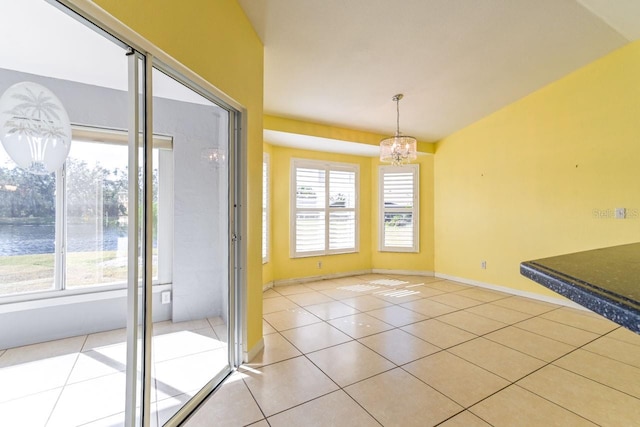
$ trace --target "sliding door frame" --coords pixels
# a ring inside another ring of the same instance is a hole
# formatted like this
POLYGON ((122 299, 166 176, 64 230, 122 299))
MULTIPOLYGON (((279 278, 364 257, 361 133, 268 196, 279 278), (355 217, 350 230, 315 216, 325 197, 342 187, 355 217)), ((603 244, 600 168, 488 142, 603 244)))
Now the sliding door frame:
POLYGON ((228 217, 229 221, 228 244, 228 368, 213 378, 167 422, 165 426, 176 426, 183 422, 228 375, 241 364, 246 336, 246 258, 247 204, 246 186, 243 178, 246 174, 246 131, 247 113, 244 107, 133 31, 89 0, 46 0, 68 14, 81 16, 96 30, 117 43, 129 47, 129 101, 131 105, 131 115, 129 127, 129 165, 144 165, 144 191, 141 201, 138 197, 138 174, 132 174, 129 192, 130 200, 136 201, 129 217, 129 264, 127 320, 127 368, 125 426, 150 426, 151 392, 152 299, 152 241, 153 219, 152 198, 153 184, 152 151, 153 147, 152 114, 152 69, 156 68, 228 112, 229 116, 228 140, 228 217), (138 223, 136 214, 141 203, 144 207, 144 224, 138 223), (143 130, 144 157, 139 159, 140 138, 139 129, 143 130), (143 74, 143 101, 141 106, 139 78, 143 74), (137 269, 140 247, 144 262, 142 269, 137 269), (137 239, 141 225, 143 227, 142 242, 137 239), (141 124, 140 111, 144 112, 141 124), (139 69, 139 58, 143 69, 139 69))

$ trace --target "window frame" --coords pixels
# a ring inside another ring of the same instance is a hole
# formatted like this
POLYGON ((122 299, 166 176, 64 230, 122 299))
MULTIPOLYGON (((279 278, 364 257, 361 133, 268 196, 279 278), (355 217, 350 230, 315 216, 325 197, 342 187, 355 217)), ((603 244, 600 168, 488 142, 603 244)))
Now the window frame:
MULTIPOLYGON (((108 291, 126 289, 127 285, 126 281, 116 283, 100 284, 67 288, 66 280, 67 256, 67 170, 66 160, 62 167, 55 172, 56 178, 55 211, 55 229, 54 270, 52 287, 46 290, 0 295, 0 304, 26 301, 43 300, 65 296, 92 294, 108 291)), ((173 186, 164 186, 159 185, 158 198, 163 200, 163 207, 158 210, 158 221, 168 224, 158 228, 158 277, 152 281, 154 286, 172 284, 173 251, 172 246, 173 220, 173 186), (160 250, 161 241, 165 243, 160 250)), ((72 124, 72 141, 79 141, 91 143, 111 145, 128 145, 128 135, 127 131, 72 124)), ((159 173, 159 179, 164 183, 173 181, 173 138, 170 136, 153 134, 153 148, 158 149, 159 165, 159 170, 165 165, 165 170, 159 173)))
POLYGON ((378 173, 379 177, 378 195, 379 203, 379 234, 379 251, 384 252, 418 253, 420 250, 420 193, 419 189, 420 177, 420 171, 419 164, 410 164, 401 166, 380 165, 378 173), (385 206, 385 195, 384 176, 390 174, 405 173, 411 170, 413 177, 413 206, 410 208, 402 207, 392 208, 385 206), (385 237, 386 233, 385 226, 385 213, 411 213, 413 220, 412 247, 385 245, 385 237))
POLYGON ((359 227, 360 179, 360 164, 351 163, 292 158, 290 170, 290 258, 302 258, 340 254, 359 253, 359 227), (324 238, 324 250, 298 252, 296 245, 296 214, 305 211, 323 211, 325 223, 324 238), (296 203, 297 199, 297 176, 296 172, 298 168, 318 169, 325 171, 324 208, 298 208, 296 203), (354 246, 349 248, 330 249, 330 213, 335 212, 350 212, 354 211, 354 246), (354 192, 354 208, 330 207, 330 195, 331 191, 330 176, 330 171, 351 172, 355 173, 354 192))
POLYGON ((262 263, 265 264, 269 262, 270 250, 269 252, 270 244, 270 192, 270 158, 269 153, 263 153, 263 178, 262 211, 262 263))

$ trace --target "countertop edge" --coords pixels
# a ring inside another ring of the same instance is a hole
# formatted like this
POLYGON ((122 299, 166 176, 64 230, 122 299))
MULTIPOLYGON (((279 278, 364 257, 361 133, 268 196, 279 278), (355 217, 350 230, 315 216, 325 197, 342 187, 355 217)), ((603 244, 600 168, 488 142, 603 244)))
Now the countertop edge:
POLYGON ((523 262, 520 266, 520 273, 524 276, 581 305, 635 332, 640 334, 640 310, 625 305, 609 296, 605 293, 595 291, 559 275, 554 272, 529 262, 523 262))

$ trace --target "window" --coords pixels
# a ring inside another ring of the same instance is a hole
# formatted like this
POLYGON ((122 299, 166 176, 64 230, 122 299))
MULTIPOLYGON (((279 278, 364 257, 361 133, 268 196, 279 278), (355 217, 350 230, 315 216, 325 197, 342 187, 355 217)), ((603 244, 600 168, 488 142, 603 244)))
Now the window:
POLYGON ((264 152, 263 157, 262 186, 262 258, 263 264, 269 262, 269 226, 268 228, 269 220, 269 155, 264 152))
POLYGON ((332 163, 297 159, 293 159, 291 171, 292 175, 291 180, 291 258, 300 257, 355 252, 357 251, 358 222, 357 209, 359 169, 358 165, 343 163, 332 163))
POLYGON ((419 165, 413 164, 400 167, 394 166, 380 166, 379 172, 380 212, 380 250, 398 252, 419 252, 419 165))
MULTIPOLYGON (((4 151, 0 149, 0 215, 3 219, 0 223, 0 297, 42 291, 91 289, 97 286, 113 285, 124 286, 127 280, 128 166, 127 134, 121 132, 76 127, 73 131, 73 139, 68 157, 62 169, 56 173, 42 176, 30 174, 17 167, 4 151)), ((157 222, 172 223, 172 212, 159 208, 158 193, 166 199, 174 197, 158 185, 159 175, 172 172, 163 169, 159 163, 172 155, 170 138, 154 137, 154 198, 153 275, 154 283, 167 283, 171 281, 170 272, 158 274, 158 262, 171 264, 171 250, 159 250, 157 222)))

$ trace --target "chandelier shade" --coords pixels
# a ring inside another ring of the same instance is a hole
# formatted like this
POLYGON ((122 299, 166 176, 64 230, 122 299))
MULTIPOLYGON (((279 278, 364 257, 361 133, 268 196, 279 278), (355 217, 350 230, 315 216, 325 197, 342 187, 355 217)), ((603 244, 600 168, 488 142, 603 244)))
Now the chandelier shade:
POLYGON ((9 157, 21 168, 38 175, 47 175, 61 168, 67 158, 71 145, 72 132, 69 117, 64 107, 58 98, 47 88, 38 84, 30 82, 22 82, 9 87, 0 98, 0 140, 9 157))
POLYGON ((380 161, 388 163, 397 166, 406 164, 416 159, 417 157, 417 141, 414 137, 401 134, 399 127, 399 101, 403 98, 403 94, 397 94, 391 99, 396 102, 397 112, 397 123, 396 134, 393 136, 385 138, 380 141, 380 161))

